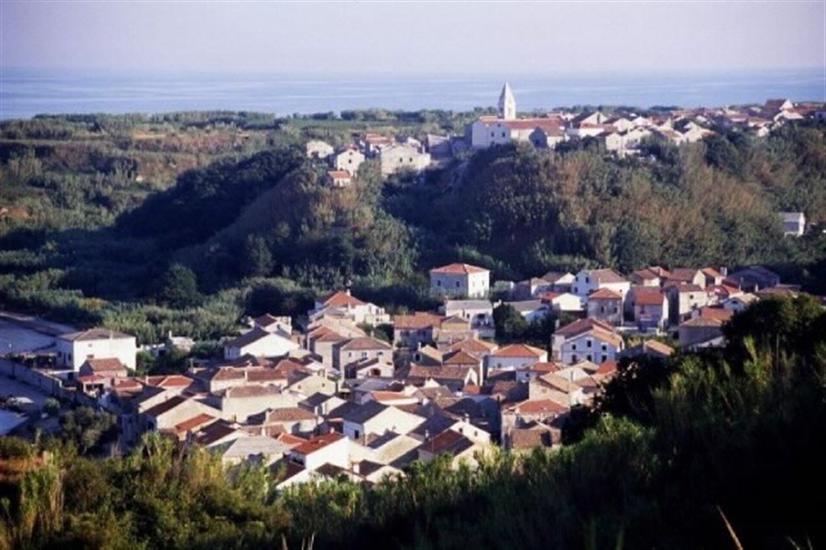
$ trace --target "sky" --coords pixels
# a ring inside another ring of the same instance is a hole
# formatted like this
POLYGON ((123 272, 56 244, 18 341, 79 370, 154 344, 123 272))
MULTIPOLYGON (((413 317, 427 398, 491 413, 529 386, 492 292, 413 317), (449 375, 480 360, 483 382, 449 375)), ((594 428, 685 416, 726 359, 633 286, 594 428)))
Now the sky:
POLYGON ((826 0, 794 1, 726 1, 686 0, 527 2, 272 2, 72 1, 0 0, 0 68, 66 69, 140 71, 335 73, 447 74, 588 72, 609 71, 710 71, 826 67, 826 0))

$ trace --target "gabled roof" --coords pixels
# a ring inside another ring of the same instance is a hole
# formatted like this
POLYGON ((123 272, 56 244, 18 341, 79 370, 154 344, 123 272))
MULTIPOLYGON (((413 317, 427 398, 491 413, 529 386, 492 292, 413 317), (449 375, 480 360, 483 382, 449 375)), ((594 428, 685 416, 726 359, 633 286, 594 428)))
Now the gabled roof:
POLYGON ((462 350, 473 354, 474 353, 484 354, 493 352, 497 347, 497 345, 493 343, 480 340, 476 338, 466 338, 468 339, 461 340, 451 345, 449 349, 451 351, 462 350))
POLYGON ((126 370, 126 368, 118 358, 89 358, 84 362, 94 373, 103 372, 119 371, 121 372, 126 370))
POLYGON ((184 375, 157 375, 153 376, 147 376, 141 379, 141 381, 144 385, 161 388, 188 387, 194 383, 193 379, 184 375))
POLYGON ((249 331, 225 343, 224 346, 234 348, 241 348, 263 339, 274 336, 287 339, 284 335, 269 332, 257 326, 249 331))
POLYGON ((144 411, 143 414, 147 416, 157 417, 189 401, 189 398, 181 396, 174 396, 144 411))
POLYGON ((91 328, 91 329, 65 334, 58 336, 59 339, 70 341, 86 341, 112 339, 121 339, 134 338, 134 336, 103 328, 91 328))
POLYGON ((346 412, 341 416, 342 420, 358 424, 362 424, 367 421, 388 409, 390 407, 374 400, 370 400, 363 404, 346 412))
POLYGON ((271 325, 279 323, 280 319, 268 313, 266 313, 253 319, 253 322, 257 325, 263 327, 271 326, 271 325))
POLYGON ((599 288, 588 295, 588 300, 622 300, 622 296, 618 293, 614 291, 607 288, 599 288))
POLYGON ((569 338, 591 330, 595 328, 601 328, 607 331, 614 332, 613 326, 598 320, 590 318, 586 318, 575 321, 556 330, 553 336, 562 336, 569 338))
POLYGON ((335 432, 331 432, 331 433, 315 436, 291 450, 292 452, 303 455, 308 455, 340 440, 344 438, 342 434, 335 432))
POLYGON ((442 432, 423 444, 421 448, 433 454, 441 454, 448 453, 453 455, 457 455, 473 446, 473 442, 461 434, 453 430, 447 430, 442 432))
POLYGON ((673 354, 675 350, 670 346, 656 340, 646 340, 642 345, 644 350, 651 350, 662 355, 669 356, 673 354))
POLYGON ((659 288, 649 287, 636 287, 634 293, 634 303, 638 305, 661 306, 664 301, 664 296, 659 288))
POLYGON ((546 351, 526 344, 510 344, 490 354, 496 357, 522 357, 539 358, 546 354, 546 351))
POLYGON ((471 368, 465 365, 452 365, 430 366, 423 366, 412 364, 408 373, 408 378, 412 381, 419 379, 423 379, 431 378, 438 381, 443 380, 462 381, 466 380, 471 368))
POLYGON ((568 411, 569 408, 550 399, 545 399, 541 400, 530 400, 515 404, 508 409, 522 414, 561 414, 568 411))
POLYGON ((432 327, 439 327, 444 317, 439 315, 425 312, 414 312, 413 314, 405 315, 397 315, 393 317, 394 328, 399 329, 420 329, 432 327))
POLYGON ((600 284, 613 283, 620 283, 627 282, 625 278, 612 269, 608 268, 592 270, 589 273, 591 278, 600 284))
POLYGON ((458 350, 449 353, 444 356, 443 365, 477 365, 480 363, 480 359, 463 350, 458 350))
POLYGON ((489 270, 468 264, 462 263, 455 263, 431 269, 429 273, 442 274, 462 274, 485 273, 489 272, 489 270))
MULTIPOLYGON (((341 290, 328 295, 322 302, 325 307, 343 307, 347 306, 352 307, 362 305, 366 303, 351 295, 349 291, 341 290)), ((345 173, 349 178, 349 174, 345 173)))
POLYGON ((390 350, 393 348, 387 343, 372 337, 360 337, 351 339, 340 347, 345 351, 379 350, 390 350))

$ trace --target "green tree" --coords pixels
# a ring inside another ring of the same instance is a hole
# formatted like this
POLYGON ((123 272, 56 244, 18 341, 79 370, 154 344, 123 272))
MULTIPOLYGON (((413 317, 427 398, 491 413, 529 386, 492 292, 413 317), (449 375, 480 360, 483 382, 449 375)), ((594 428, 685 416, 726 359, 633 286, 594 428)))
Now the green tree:
POLYGON ((250 234, 245 241, 240 266, 243 275, 252 277, 267 276, 272 272, 274 265, 274 259, 267 240, 263 236, 250 234))
POLYGON ((172 264, 163 275, 159 281, 157 297, 161 302, 176 308, 184 308, 196 306, 201 302, 202 298, 198 290, 197 279, 196 274, 190 269, 180 264, 172 264))

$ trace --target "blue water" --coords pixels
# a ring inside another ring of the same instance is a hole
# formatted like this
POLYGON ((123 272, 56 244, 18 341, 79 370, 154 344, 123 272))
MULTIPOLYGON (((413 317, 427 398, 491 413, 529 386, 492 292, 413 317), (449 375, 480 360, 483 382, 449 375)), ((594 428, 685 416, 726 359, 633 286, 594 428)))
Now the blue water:
POLYGON ((631 74, 627 73, 579 74, 451 76, 337 75, 141 74, 0 69, 0 118, 22 118, 40 114, 105 112, 110 113, 144 112, 149 113, 190 110, 245 110, 279 114, 309 113, 371 108, 404 109, 438 108, 456 111, 495 105, 502 83, 506 78, 512 84, 520 111, 578 105, 627 105, 645 107, 656 105, 713 106, 763 102, 766 98, 783 97, 796 101, 807 100, 826 101, 826 70, 811 69, 689 74, 631 74))

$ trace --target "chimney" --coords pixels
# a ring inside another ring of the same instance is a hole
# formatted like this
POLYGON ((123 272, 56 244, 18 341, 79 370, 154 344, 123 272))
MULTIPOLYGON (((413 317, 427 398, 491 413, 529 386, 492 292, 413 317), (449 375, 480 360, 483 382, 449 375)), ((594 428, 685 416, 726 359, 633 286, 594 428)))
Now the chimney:
POLYGON ((725 278, 728 274, 728 270, 726 266, 721 266, 719 269, 720 272, 725 278))
POLYGON ((424 433, 424 441, 426 442, 430 440, 430 433, 428 429, 426 429, 424 433))

